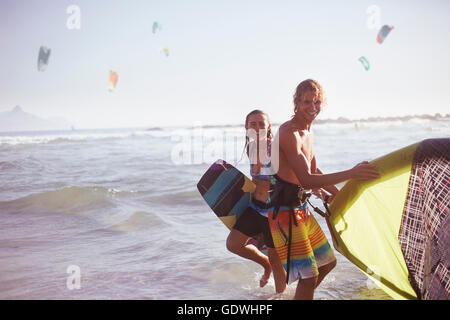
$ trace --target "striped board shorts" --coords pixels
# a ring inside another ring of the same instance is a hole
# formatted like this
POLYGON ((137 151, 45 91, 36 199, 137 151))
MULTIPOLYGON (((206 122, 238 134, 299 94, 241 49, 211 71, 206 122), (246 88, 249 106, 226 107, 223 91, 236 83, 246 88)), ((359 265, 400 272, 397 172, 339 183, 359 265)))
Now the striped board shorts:
MULTIPOLYGON (((291 222, 292 234, 290 254, 289 279, 289 284, 298 279, 304 279, 316 277, 319 273, 318 268, 328 264, 336 260, 334 253, 328 242, 326 237, 313 215, 309 211, 306 203, 301 206, 293 208, 296 223, 291 222)), ((274 220, 273 215, 274 208, 269 209, 268 218, 271 232, 275 248, 286 271, 287 267, 289 235, 289 220, 290 212, 289 207, 281 206, 274 220)))

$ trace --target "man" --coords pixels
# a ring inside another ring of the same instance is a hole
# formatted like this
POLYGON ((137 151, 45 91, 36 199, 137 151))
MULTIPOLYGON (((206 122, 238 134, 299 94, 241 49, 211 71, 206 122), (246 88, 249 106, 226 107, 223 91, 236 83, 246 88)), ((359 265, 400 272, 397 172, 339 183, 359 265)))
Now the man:
POLYGON ((289 282, 299 278, 294 299, 313 299, 315 289, 325 277, 336 265, 336 258, 321 228, 307 208, 305 201, 302 197, 302 190, 323 188, 334 196, 339 190, 333 185, 351 179, 371 179, 379 177, 376 166, 364 161, 350 170, 329 174, 323 174, 318 168, 313 146, 313 134, 311 128, 313 122, 320 112, 325 99, 323 90, 320 84, 313 80, 309 79, 299 83, 294 96, 294 115, 291 120, 282 124, 279 129, 272 149, 272 162, 274 162, 274 154, 278 154, 277 173, 277 181, 274 188, 272 202, 274 206, 269 214, 269 222, 276 249, 287 271, 287 278, 289 282))

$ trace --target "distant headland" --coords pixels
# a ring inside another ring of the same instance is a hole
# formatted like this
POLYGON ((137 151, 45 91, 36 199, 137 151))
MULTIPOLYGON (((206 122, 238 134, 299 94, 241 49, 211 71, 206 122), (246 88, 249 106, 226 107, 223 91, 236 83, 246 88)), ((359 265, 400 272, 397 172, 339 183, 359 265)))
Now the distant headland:
POLYGON ((393 117, 372 117, 361 119, 348 119, 344 117, 340 117, 336 119, 318 119, 314 122, 318 124, 323 123, 339 123, 343 124, 348 123, 353 123, 376 122, 380 122, 403 121, 407 121, 415 119, 432 120, 450 120, 450 114, 442 115, 439 113, 435 113, 437 114, 431 115, 426 114, 418 115, 399 116, 393 117))
POLYGON ((73 128, 73 126, 70 122, 63 118, 52 118, 44 119, 30 113, 26 112, 19 106, 15 106, 11 111, 0 112, 0 132, 36 131, 59 130, 69 130, 73 128))

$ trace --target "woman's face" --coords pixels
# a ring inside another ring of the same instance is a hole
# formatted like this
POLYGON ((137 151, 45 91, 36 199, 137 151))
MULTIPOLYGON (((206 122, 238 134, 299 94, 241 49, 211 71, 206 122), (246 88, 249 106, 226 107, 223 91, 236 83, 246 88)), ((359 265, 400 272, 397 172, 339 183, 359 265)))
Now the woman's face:
POLYGON ((262 115, 264 114, 254 114, 249 116, 248 121, 246 125, 247 134, 250 138, 251 140, 256 138, 257 136, 257 140, 262 140, 267 138, 267 133, 270 126, 266 116, 262 115))

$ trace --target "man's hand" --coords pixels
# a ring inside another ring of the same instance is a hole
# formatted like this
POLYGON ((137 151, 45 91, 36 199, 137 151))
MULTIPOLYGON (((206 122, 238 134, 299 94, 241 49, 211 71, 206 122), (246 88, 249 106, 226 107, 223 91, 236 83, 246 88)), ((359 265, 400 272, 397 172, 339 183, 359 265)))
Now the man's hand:
POLYGON ((319 188, 312 190, 312 194, 316 196, 316 197, 321 199, 324 200, 324 199, 327 194, 323 189, 319 188))
POLYGON ((333 194, 329 195, 327 199, 327 203, 330 204, 333 200, 336 195, 337 194, 333 194))
POLYGON ((325 199, 327 199, 327 203, 331 203, 331 202, 334 198, 337 193, 333 193, 331 194, 326 191, 325 190, 320 188, 321 189, 313 189, 312 192, 315 196, 319 198, 323 201, 325 201, 325 199))
POLYGON ((367 161, 363 161, 351 169, 351 175, 353 179, 362 180, 367 180, 379 178, 380 175, 377 169, 377 165, 371 164, 367 161))

